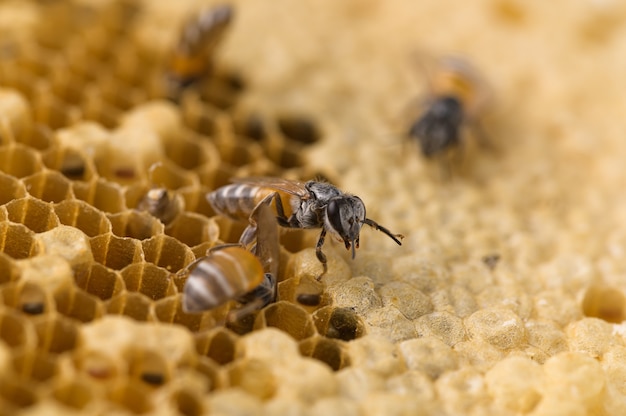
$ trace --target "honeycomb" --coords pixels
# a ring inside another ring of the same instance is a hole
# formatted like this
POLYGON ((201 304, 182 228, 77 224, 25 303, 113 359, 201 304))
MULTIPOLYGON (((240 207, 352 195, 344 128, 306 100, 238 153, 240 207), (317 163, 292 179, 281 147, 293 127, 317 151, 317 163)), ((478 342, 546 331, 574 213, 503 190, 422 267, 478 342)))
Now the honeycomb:
POLYGON ((458 414, 609 415, 626 414, 626 304, 622 184, 624 147, 621 129, 624 53, 622 30, 626 7, 616 2, 526 4, 517 0, 437 1, 235 2, 235 21, 205 77, 173 99, 167 91, 164 69, 185 18, 211 1, 152 2, 143 0, 0 1, 0 414, 203 414, 454 415, 458 414), (407 236, 400 249, 374 231, 365 230, 355 261, 341 244, 327 241, 328 273, 321 277, 314 249, 318 231, 295 230, 282 234, 277 301, 236 322, 224 323, 235 302, 200 314, 186 314, 181 306, 186 267, 217 244, 236 242, 246 226, 215 215, 204 195, 237 177, 253 175, 308 179, 320 174, 364 199, 370 217, 407 236), (497 92, 494 108, 485 121, 495 149, 469 147, 450 178, 442 178, 439 167, 400 142, 398 115, 421 92, 419 72, 405 57, 420 48, 444 52, 454 49, 476 59, 497 92), (182 208, 172 219, 157 218, 140 209, 143 196, 156 186, 170 190, 182 208))

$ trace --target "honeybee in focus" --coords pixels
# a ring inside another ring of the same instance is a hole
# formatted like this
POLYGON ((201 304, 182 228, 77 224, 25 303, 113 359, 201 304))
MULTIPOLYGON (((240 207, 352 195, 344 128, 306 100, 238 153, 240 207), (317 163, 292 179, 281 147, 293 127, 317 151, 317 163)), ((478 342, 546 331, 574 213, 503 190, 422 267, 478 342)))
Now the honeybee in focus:
POLYGON ((278 238, 278 229, 275 215, 269 205, 261 205, 250 218, 251 223, 247 235, 248 243, 229 244, 213 247, 206 256, 198 259, 187 267, 184 272, 188 277, 184 287, 183 310, 187 313, 197 313, 215 308, 231 300, 236 300, 243 305, 239 308, 231 311, 227 318, 229 322, 234 322, 274 301, 276 297, 276 283, 280 250, 278 238))
POLYGON ((232 20, 234 12, 232 6, 226 4, 216 6, 212 8, 203 10, 190 17, 183 26, 178 43, 169 61, 167 78, 170 97, 177 97, 182 90, 208 74, 212 69, 213 56, 232 20))
POLYGON ((140 200, 137 206, 138 210, 147 212, 154 217, 160 220, 163 224, 167 226, 177 218, 179 214, 184 211, 184 202, 181 196, 170 191, 164 188, 151 188, 140 200))
POLYGON ((327 271, 327 259, 322 250, 326 235, 329 232, 345 245, 346 249, 352 250, 352 258, 355 258, 355 249, 359 247, 361 225, 366 224, 384 233, 400 246, 403 235, 393 233, 366 216, 365 205, 359 197, 345 193, 329 183, 315 181, 299 182, 279 178, 259 177, 254 178, 235 179, 233 184, 227 185, 208 194, 207 198, 216 212, 236 220, 247 220, 260 206, 273 204, 278 223, 281 227, 306 229, 322 228, 316 247, 316 255, 323 267, 323 276, 327 271))
POLYGON ((465 127, 473 127, 478 130, 478 117, 484 109, 488 96, 486 84, 475 69, 466 61, 458 57, 447 57, 440 60, 432 75, 429 79, 429 95, 425 105, 425 109, 410 127, 408 134, 410 138, 414 138, 419 144, 422 152, 425 157, 431 158, 459 145, 463 139, 465 127))

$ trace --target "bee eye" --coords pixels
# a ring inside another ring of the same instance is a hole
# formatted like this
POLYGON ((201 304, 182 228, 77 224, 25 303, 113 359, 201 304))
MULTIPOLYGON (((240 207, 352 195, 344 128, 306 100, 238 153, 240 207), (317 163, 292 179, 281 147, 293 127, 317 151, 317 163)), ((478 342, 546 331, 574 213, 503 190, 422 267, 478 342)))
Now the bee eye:
POLYGON ((329 218, 338 216, 339 214, 339 206, 338 201, 334 200, 330 200, 327 206, 327 214, 329 218))
POLYGON ((341 234, 341 230, 343 229, 342 225, 341 210, 341 205, 339 200, 332 200, 328 203, 326 211, 328 219, 330 223, 335 230, 341 234))

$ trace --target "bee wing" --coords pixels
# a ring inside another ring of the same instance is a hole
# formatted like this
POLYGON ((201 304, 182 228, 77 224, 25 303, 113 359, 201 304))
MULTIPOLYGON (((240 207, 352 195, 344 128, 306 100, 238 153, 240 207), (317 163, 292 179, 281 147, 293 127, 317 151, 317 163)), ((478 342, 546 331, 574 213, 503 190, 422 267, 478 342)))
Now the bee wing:
POLYGON ((279 191, 298 196, 304 199, 308 196, 308 192, 305 187, 303 182, 289 180, 281 178, 267 177, 248 177, 246 178, 234 178, 230 181, 234 183, 239 183, 252 185, 270 188, 279 191))
POLYGON ((266 204, 260 204, 254 212, 254 219, 256 223, 256 244, 255 255, 260 259, 266 273, 272 273, 276 278, 278 270, 278 265, 280 253, 279 243, 278 226, 275 214, 270 206, 266 204))

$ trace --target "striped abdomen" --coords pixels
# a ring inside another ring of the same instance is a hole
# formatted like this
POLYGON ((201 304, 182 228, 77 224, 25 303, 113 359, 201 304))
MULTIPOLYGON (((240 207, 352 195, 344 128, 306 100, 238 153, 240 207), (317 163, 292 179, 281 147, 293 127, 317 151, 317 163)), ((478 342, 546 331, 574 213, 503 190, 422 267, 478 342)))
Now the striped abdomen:
POLYGON ((240 246, 229 246, 221 249, 215 249, 209 255, 198 260, 192 267, 184 288, 183 308, 186 312, 198 312, 211 309, 221 305, 229 301, 234 300, 251 291, 262 283, 264 276, 263 267, 257 257, 240 246))
POLYGON ((222 187, 208 194, 207 198, 214 210, 218 213, 229 217, 236 220, 247 220, 255 207, 267 196, 275 191, 269 188, 248 184, 231 184, 222 187))

